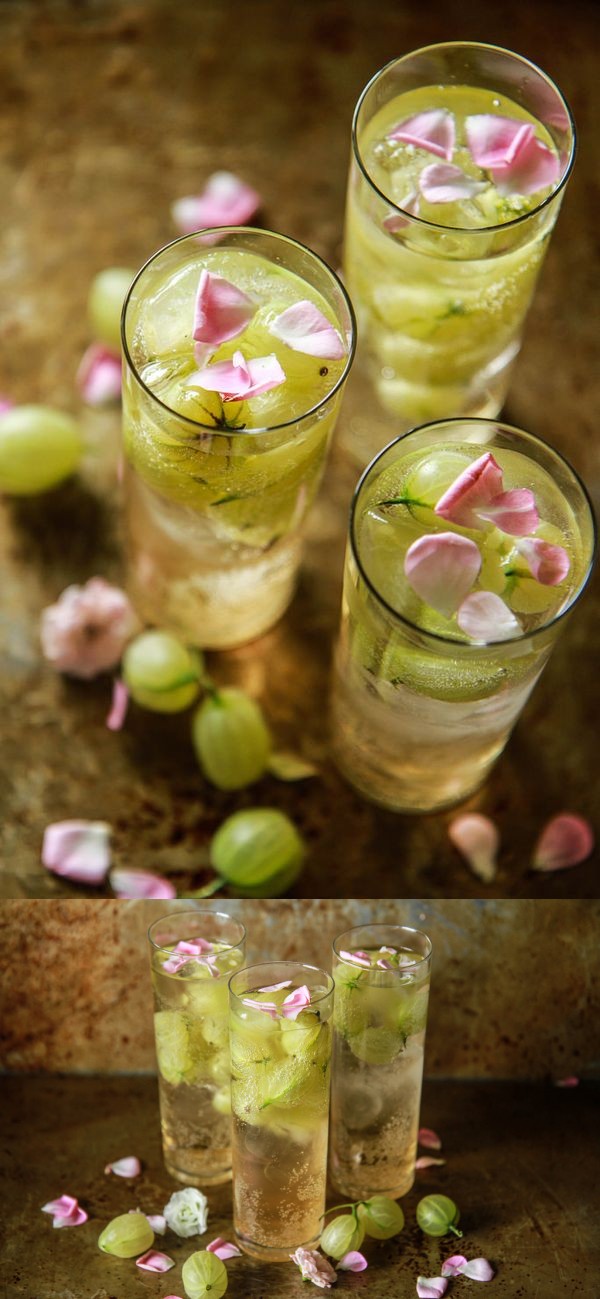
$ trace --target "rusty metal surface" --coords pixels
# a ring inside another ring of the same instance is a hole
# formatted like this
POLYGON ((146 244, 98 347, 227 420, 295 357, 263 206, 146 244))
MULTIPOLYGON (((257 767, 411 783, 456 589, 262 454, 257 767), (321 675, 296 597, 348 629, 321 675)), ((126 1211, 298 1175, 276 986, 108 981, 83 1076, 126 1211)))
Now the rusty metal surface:
MULTIPOLYGON (((283 7, 273 0, 244 5, 233 0, 84 1, 6 0, 0 8, 0 390, 18 401, 39 400, 77 411, 73 377, 88 338, 84 307, 92 274, 110 264, 137 265, 175 233, 168 210, 173 199, 197 190, 216 167, 237 171, 264 194, 264 223, 301 239, 338 266, 352 108, 365 81, 395 53, 463 33, 470 16, 469 38, 509 44, 554 76, 572 103, 579 128, 580 152, 530 317, 507 408, 507 418, 546 437, 573 461, 599 499, 598 447, 600 299, 596 245, 596 199, 598 94, 594 5, 507 1, 503 6, 447 0, 416 7, 380 0, 375 19, 367 0, 331 0, 283 7)), ((240 796, 218 795, 201 782, 188 741, 189 717, 161 718, 133 710, 122 735, 107 732, 108 679, 87 686, 57 677, 40 659, 38 614, 66 585, 97 573, 120 580, 119 516, 115 470, 118 415, 85 413, 88 452, 80 478, 41 499, 0 503, 0 719, 0 896, 77 897, 81 888, 48 876, 40 864, 41 838, 47 822, 74 816, 108 819, 114 827, 114 861, 169 872, 180 889, 205 881, 207 840, 225 814, 244 804, 271 804, 289 811, 307 837, 310 858, 296 891, 305 896, 594 896, 599 854, 570 872, 534 877, 529 869, 533 844, 548 815, 565 808, 595 818, 598 791, 596 726, 600 681, 596 668, 598 584, 579 607, 488 786, 468 804, 496 817, 502 832, 501 864, 495 883, 484 887, 466 869, 447 839, 448 814, 410 819, 375 810, 343 783, 327 757, 326 703, 331 642, 337 624, 346 512, 355 473, 338 452, 312 517, 299 593, 284 621, 262 641, 211 663, 217 680, 241 682, 262 698, 279 743, 317 760, 320 776, 290 787, 269 779, 240 796)))
MULTIPOLYGON (((401 1234, 389 1242, 370 1241, 362 1248, 370 1261, 367 1273, 341 1275, 336 1292, 369 1295, 370 1299, 413 1299, 417 1275, 438 1276, 442 1261, 457 1250, 469 1257, 487 1257, 496 1270, 493 1299, 596 1299, 600 1259, 598 1228, 599 1149, 589 1139, 597 1109, 597 1085, 588 1084, 573 1092, 516 1084, 439 1082, 425 1084, 422 1118, 442 1135, 447 1166, 417 1174, 418 1184, 402 1202, 407 1222, 401 1234), (462 1241, 439 1241, 423 1237, 413 1216, 419 1197, 435 1191, 451 1195, 461 1208, 462 1241)), ((99 1252, 95 1241, 109 1219, 133 1207, 159 1213, 176 1186, 162 1168, 156 1087, 152 1078, 13 1078, 6 1083, 3 1119, 3 1147, 6 1151, 0 1185, 0 1213, 8 1230, 0 1284, 0 1299, 157 1299, 167 1291, 182 1294, 181 1263, 217 1235, 231 1240, 230 1188, 210 1192, 207 1236, 182 1242, 170 1233, 156 1241, 178 1265, 164 1277, 138 1272, 134 1260, 117 1260, 99 1252), (39 1206, 66 1191, 77 1196, 90 1215, 83 1227, 56 1232, 39 1206), (131 1183, 102 1174, 106 1162, 133 1152, 143 1160, 142 1176, 131 1183)), ((242 1299, 297 1299, 307 1290, 293 1264, 263 1265, 242 1257, 228 1262, 229 1292, 242 1299)), ((460 1279, 452 1285, 457 1292, 473 1284, 460 1279)))
MULTIPOLYGON (((299 959, 331 969, 331 940, 349 927, 373 921, 403 923, 426 930, 434 945, 425 1068, 430 1076, 547 1079, 569 1075, 598 1076, 600 1068, 600 951, 598 943, 600 904, 574 900, 498 901, 447 900, 364 903, 353 901, 236 901, 228 905, 247 928, 247 963, 268 959, 299 959)), ((155 1070, 151 995, 146 937, 148 924, 166 911, 164 903, 6 901, 0 908, 0 1066, 14 1071, 127 1072, 155 1070)))

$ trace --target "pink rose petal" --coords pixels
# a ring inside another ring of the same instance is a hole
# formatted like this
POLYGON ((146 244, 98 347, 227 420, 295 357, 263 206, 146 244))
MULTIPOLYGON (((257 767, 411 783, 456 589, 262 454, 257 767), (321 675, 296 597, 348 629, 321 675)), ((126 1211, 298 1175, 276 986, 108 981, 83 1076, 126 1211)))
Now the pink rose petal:
POLYGON ((114 868, 110 874, 109 881, 112 888, 117 897, 123 899, 171 899, 177 896, 176 888, 170 881, 159 875, 149 871, 125 868, 114 868))
POLYGON ((560 176, 560 161, 556 154, 541 141, 534 137, 525 142, 524 146, 520 149, 513 163, 509 166, 493 169, 491 174, 498 192, 502 197, 515 194, 528 195, 542 189, 555 186, 560 176))
POLYGON ((0 417, 6 413, 10 410, 14 408, 15 404, 11 399, 4 397, 0 395, 0 417))
POLYGON ((137 1176, 141 1173, 141 1163, 137 1157, 132 1156, 123 1158, 107 1165, 104 1170, 105 1174, 112 1174, 125 1178, 133 1178, 137 1176))
POLYGON ((279 991, 291 986, 292 980, 287 980, 282 982, 262 987, 258 990, 262 993, 272 992, 279 991))
POLYGON ((69 820, 48 825, 44 832, 41 856, 42 865, 58 875, 88 885, 102 885, 109 868, 111 857, 109 843, 111 828, 108 823, 82 820, 69 820))
POLYGON ((437 502, 434 512, 445 520, 466 528, 480 528, 479 511, 503 490, 502 470, 490 452, 486 452, 466 468, 456 479, 437 502))
POLYGON ((492 170, 499 167, 506 167, 513 163, 521 147, 534 136, 534 124, 508 118, 494 114, 479 114, 467 117, 465 124, 468 146, 475 163, 484 170, 492 170))
POLYGON ((418 1278, 416 1288, 419 1299, 439 1299, 446 1293, 448 1282, 444 1277, 428 1278, 421 1276, 418 1278))
POLYGON ((453 844, 465 859, 476 876, 486 882, 493 880, 496 873, 496 861, 500 840, 498 829, 488 817, 475 813, 470 813, 453 818, 448 827, 448 836, 453 844))
POLYGON ((543 830, 534 850, 533 870, 544 872, 572 867, 587 859, 594 849, 594 832, 589 822, 580 816, 564 813, 551 818, 543 830))
POLYGON ((348 1270, 356 1273, 363 1271, 368 1267, 368 1263, 365 1257, 359 1251, 350 1251, 337 1262, 337 1270, 348 1270))
POLYGON ((560 173, 559 159, 553 151, 535 136, 533 124, 522 122, 496 115, 483 114, 468 117, 465 124, 468 143, 473 159, 481 168, 489 171, 498 191, 502 196, 514 193, 525 195, 554 184, 558 181, 560 173))
POLYGON ((304 985, 296 989, 284 999, 281 1009, 282 1015, 287 1019, 295 1021, 299 1013, 308 1006, 310 1006, 311 996, 309 988, 304 985))
POLYGON ((270 390, 284 382, 286 376, 275 354, 246 361, 241 351, 236 351, 232 360, 223 361, 206 367, 192 374, 185 385, 218 392, 224 401, 242 401, 270 390))
POLYGON ((53 1228, 71 1227, 81 1225, 88 1220, 88 1213, 80 1207, 76 1198, 65 1195, 42 1206, 42 1211, 53 1215, 53 1228))
POLYGON ((484 1258, 477 1258, 467 1262, 466 1259, 460 1271, 460 1275, 482 1282, 487 1282, 492 1280, 494 1276, 494 1272, 488 1261, 484 1258))
POLYGON ((422 600, 448 618, 454 614, 472 587, 481 569, 481 557, 478 547, 472 540, 453 533, 439 533, 422 536, 410 546, 405 555, 404 570, 408 582, 422 600))
POLYGON ((371 960, 368 954, 360 951, 352 953, 345 951, 340 951, 339 955, 341 959, 350 963, 359 965, 366 968, 371 968, 371 960))
POLYGON ((205 1246, 207 1251, 212 1252, 223 1261, 236 1256, 241 1256, 241 1251, 236 1245, 228 1242, 221 1238, 217 1238, 205 1246))
POLYGON ((435 1131, 422 1126, 418 1132, 418 1144, 426 1149, 440 1150, 442 1147, 441 1139, 435 1131))
POLYGON ((41 616, 40 632, 43 653, 47 660, 59 671, 85 679, 89 679, 117 665, 128 641, 137 631, 139 624, 127 595, 98 576, 86 581, 85 586, 71 585, 62 592, 56 603, 44 609, 41 616))
MULTIPOLYGON (((156 1234, 165 1235, 167 1228, 166 1220, 162 1214, 144 1214, 153 1230, 156 1234)), ((144 1211, 138 1208, 136 1209, 130 1209, 128 1213, 140 1213, 144 1211)))
POLYGON ((544 585, 554 586, 560 584, 568 574, 570 567, 570 560, 566 550, 558 545, 554 545, 537 538, 526 537, 517 542, 516 549, 523 557, 535 580, 544 585))
POLYGON ((388 140, 404 142, 426 150, 440 157, 450 160, 452 156, 455 142, 455 126, 453 114, 443 109, 433 109, 412 116, 395 127, 387 136, 388 140))
POLYGON ((269 326, 269 332, 284 342, 293 350, 324 359, 341 359, 345 354, 345 349, 339 334, 321 311, 310 301, 302 300, 285 309, 269 326))
MULTIPOLYGON (((399 213, 394 213, 384 218, 382 225, 390 233, 395 234, 411 225, 411 222, 404 216, 399 213)), ((414 216, 419 216, 420 201, 419 196, 416 190, 411 190, 398 204, 402 211, 414 216)))
POLYGON ((177 201, 171 209, 174 221, 184 234, 193 233, 199 229, 216 226, 241 225, 247 224, 259 209, 262 201, 260 195, 248 185, 233 174, 225 171, 219 171, 210 176, 203 191, 197 196, 186 197, 177 201))
POLYGON ((112 731, 119 731, 123 726, 127 714, 129 702, 129 691, 126 685, 120 678, 114 679, 111 707, 105 723, 106 727, 112 731))
POLYGON ((442 1158, 440 1159, 429 1156, 420 1156, 415 1162, 415 1170, 424 1170, 436 1166, 445 1166, 446 1160, 442 1158))
POLYGON ((176 973, 191 960, 196 959, 211 969, 216 959, 216 955, 211 955, 213 947, 212 943, 199 936, 195 941, 179 941, 173 949, 173 953, 164 964, 163 968, 168 973, 176 973))
POLYGON ((461 1255, 452 1256, 442 1264, 442 1276, 447 1277, 454 1277, 460 1275, 463 1267, 467 1263, 467 1259, 461 1255))
POLYGON ((535 530, 539 524, 539 517, 533 493, 529 489, 523 488, 502 492, 493 498, 490 502, 477 511, 480 517, 492 523, 502 531, 512 536, 523 537, 535 530))
POLYGON ((84 401, 90 405, 99 405, 119 400, 121 396, 122 370, 120 354, 100 343, 92 343, 84 353, 76 374, 76 385, 84 401))
POLYGON ((277 1018, 278 1009, 275 1003, 263 1002, 249 998, 242 998, 242 1003, 251 1009, 260 1011, 269 1015, 273 1020, 277 1018))
POLYGON ((573 1075, 563 1078, 554 1080, 554 1086, 561 1088, 573 1088, 578 1086, 580 1082, 579 1077, 573 1075))
POLYGON ((196 358, 201 365, 206 357, 222 343, 230 340, 243 331, 257 310, 256 304, 235 285, 224 278, 203 268, 200 278, 194 308, 193 338, 200 346, 195 349, 196 358))
POLYGON ((521 634, 522 628, 518 620, 501 598, 492 592, 478 591, 468 596, 461 604, 457 614, 457 621, 460 629, 472 639, 483 642, 507 640, 521 634))
POLYGON ((160 1273, 166 1272, 175 1266, 175 1261, 165 1254, 159 1251, 149 1250, 136 1260, 136 1266, 143 1270, 151 1272, 160 1273))
POLYGON ((459 201, 470 198, 488 187, 486 182, 478 181, 466 175, 460 168, 448 163, 436 163, 428 166, 421 171, 418 181, 420 192, 428 202, 434 204, 459 201))

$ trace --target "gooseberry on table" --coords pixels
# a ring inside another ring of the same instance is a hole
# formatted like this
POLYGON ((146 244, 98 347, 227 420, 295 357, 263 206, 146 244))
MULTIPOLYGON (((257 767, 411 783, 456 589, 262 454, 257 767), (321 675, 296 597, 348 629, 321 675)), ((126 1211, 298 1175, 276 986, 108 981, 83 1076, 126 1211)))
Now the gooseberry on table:
POLYGON ((69 414, 45 406, 31 404, 15 406, 0 415, 0 491, 19 496, 35 495, 55 487, 74 473, 78 466, 82 455, 82 439, 78 424, 69 414))

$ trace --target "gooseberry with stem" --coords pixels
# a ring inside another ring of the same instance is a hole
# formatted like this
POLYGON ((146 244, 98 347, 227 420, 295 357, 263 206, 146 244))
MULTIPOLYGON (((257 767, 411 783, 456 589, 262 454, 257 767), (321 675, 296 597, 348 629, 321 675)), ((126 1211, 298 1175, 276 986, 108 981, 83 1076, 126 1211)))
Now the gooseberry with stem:
POLYGON ((449 1233, 461 1238, 463 1234, 456 1226, 460 1217, 460 1212, 453 1200, 444 1195, 432 1194, 421 1199, 417 1206, 416 1213, 417 1223, 425 1234, 435 1237, 441 1237, 449 1233))

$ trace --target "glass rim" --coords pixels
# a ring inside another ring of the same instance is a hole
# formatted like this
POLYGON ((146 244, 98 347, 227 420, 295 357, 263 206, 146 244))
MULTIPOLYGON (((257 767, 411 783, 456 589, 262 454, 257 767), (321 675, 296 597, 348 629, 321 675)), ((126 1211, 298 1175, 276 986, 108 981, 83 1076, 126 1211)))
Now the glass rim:
MULTIPOLYGON (((352 934, 367 929, 380 929, 395 930, 424 939, 427 947, 427 953, 419 959, 390 970, 385 970, 385 974, 402 975, 405 971, 421 968, 432 960, 433 945, 429 935, 413 926, 408 926, 376 921, 371 923, 367 922, 344 931, 335 938, 332 943, 332 949, 336 957, 343 961, 339 949, 338 944, 352 934)), ((361 969, 367 974, 376 970, 369 971, 357 965, 356 969, 361 969)))
POLYGON ((152 930, 159 925, 177 917, 213 917, 230 922, 238 926, 241 934, 237 942, 225 944, 224 951, 233 951, 241 948, 247 938, 247 930, 243 923, 229 913, 218 911, 208 907, 198 907, 167 912, 160 916, 149 925, 147 932, 147 936, 152 948, 157 952, 170 953, 171 949, 165 947, 156 941, 152 934, 152 930))
POLYGON ((406 218, 408 222, 427 229, 448 234, 465 234, 477 237, 512 229, 536 216, 558 196, 564 188, 573 168, 577 146, 577 131, 574 117, 567 100, 554 80, 533 62, 525 57, 498 45, 483 42, 461 41, 447 41, 423 46, 391 60, 373 75, 362 91, 356 104, 353 116, 351 134, 353 155, 362 174, 374 192, 394 211, 406 218), (564 172, 555 188, 532 209, 506 222, 474 228, 445 226, 410 213, 385 195, 371 176, 362 156, 358 139, 358 117, 367 94, 381 77, 394 67, 407 61, 417 55, 454 48, 491 51, 505 55, 531 69, 554 91, 564 107, 567 116, 571 138, 569 155, 564 172))
POLYGON ((413 428, 395 438, 379 451, 362 472, 352 497, 349 521, 349 545, 362 580, 376 600, 394 619, 427 640, 452 648, 457 654, 479 652, 491 649, 508 648, 533 639, 552 628, 569 614, 584 594, 593 571, 598 545, 598 527, 591 497, 581 477, 563 454, 541 437, 498 420, 480 417, 453 417, 443 420, 429 421, 413 428), (358 502, 363 488, 381 458, 399 443, 415 434, 444 427, 448 425, 479 425, 496 428, 526 438, 548 450, 568 469, 583 497, 591 520, 592 542, 588 567, 577 591, 569 602, 550 619, 539 626, 506 639, 479 641, 464 641, 423 628, 392 606, 379 591, 367 573, 359 553, 356 529, 358 502))
POLYGON ((312 994, 310 1006, 316 1005, 325 1000, 333 994, 335 985, 332 976, 322 968, 304 962, 287 960, 281 961, 272 961, 256 962, 232 973, 228 981, 228 989, 231 997, 237 1002, 243 1004, 243 997, 234 990, 231 985, 237 977, 242 975, 246 976, 257 970, 270 966, 274 967, 313 971, 324 976, 327 985, 325 990, 313 999, 312 994))
POLYGON ((237 431, 244 436, 255 437, 291 428, 314 416, 340 391, 349 375, 355 355, 357 342, 357 323, 352 301, 340 278, 322 257, 300 241, 279 232, 248 226, 224 226, 220 227, 207 227, 178 237, 163 245, 148 258, 137 272, 128 289, 121 312, 120 331, 123 354, 128 368, 135 381, 150 398, 169 415, 194 429, 209 433, 214 437, 230 439, 237 431), (145 272, 162 254, 179 244, 211 234, 245 234, 265 237, 300 249, 319 264, 331 278, 340 293, 348 311, 351 329, 345 365, 342 373, 328 393, 313 406, 294 418, 280 423, 257 428, 238 430, 222 430, 202 423, 176 411, 161 399, 143 380, 132 358, 126 334, 127 312, 134 288, 145 272))

